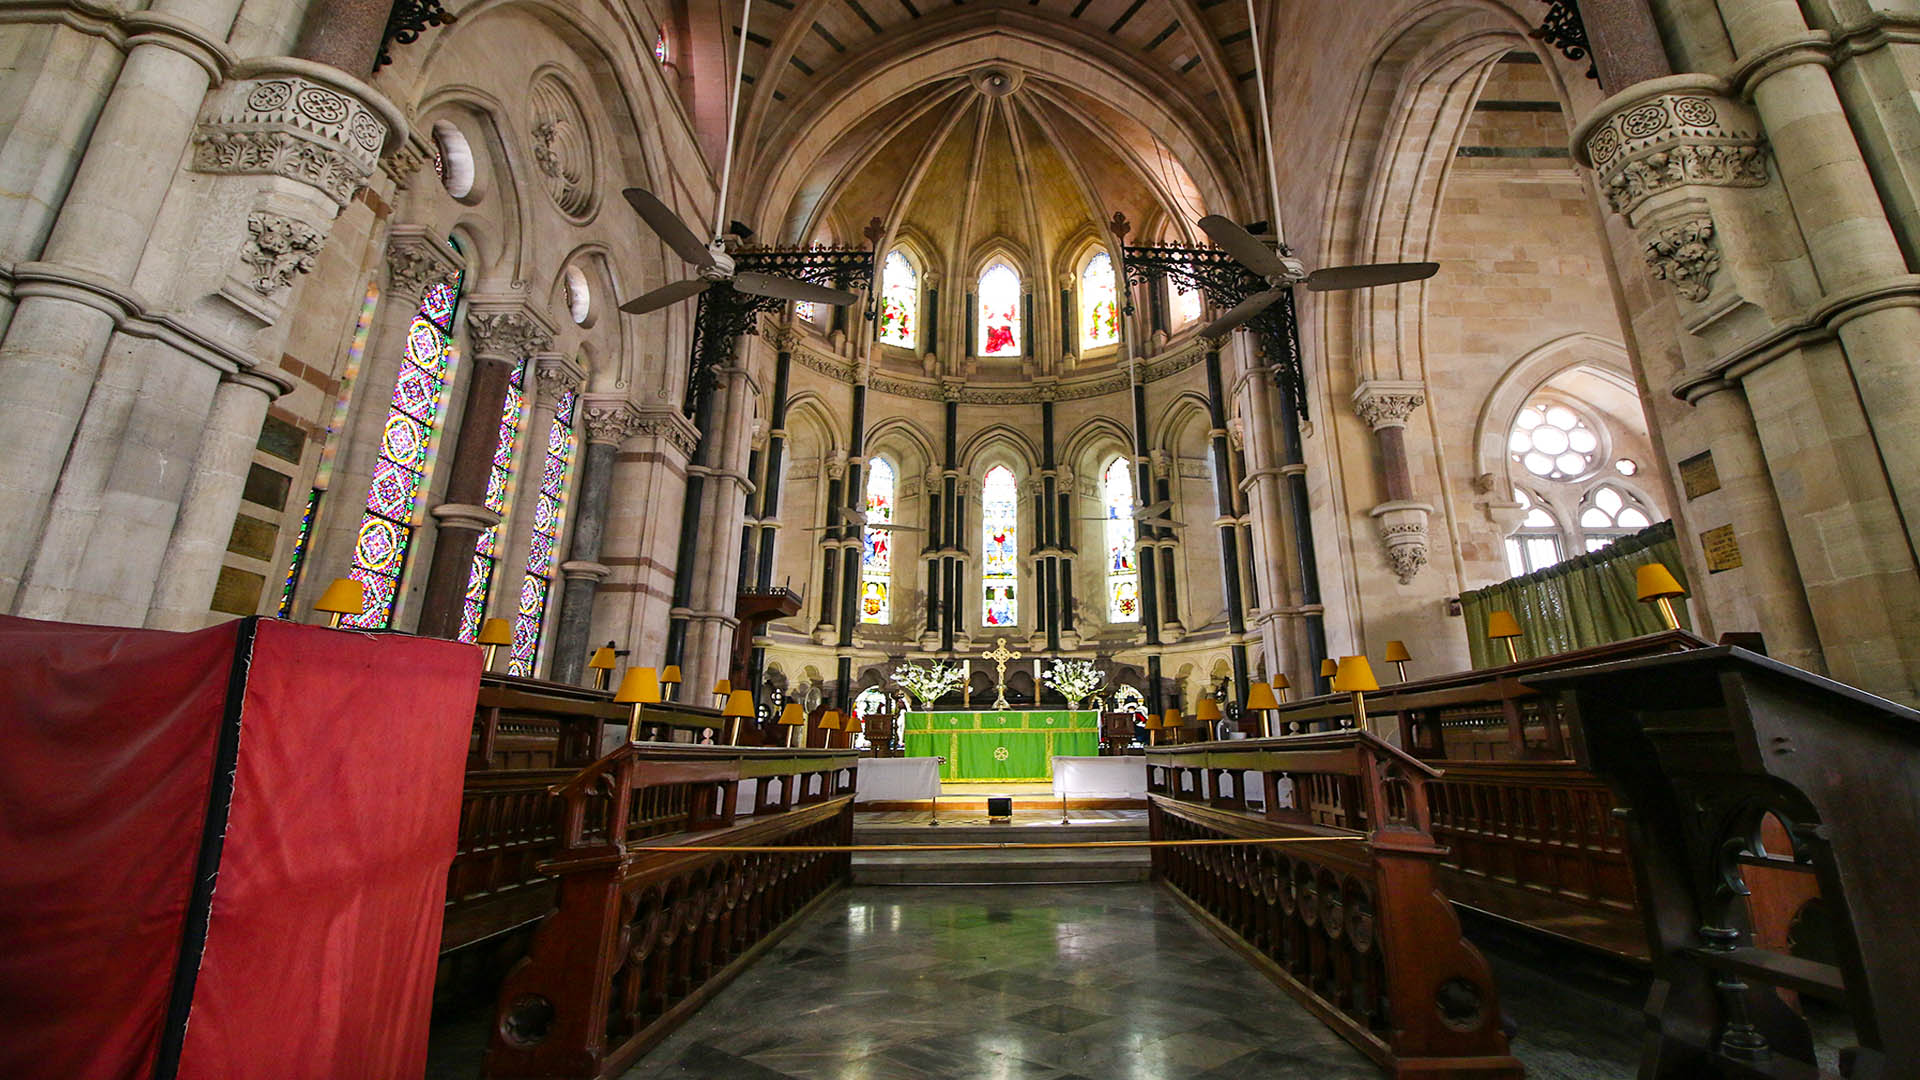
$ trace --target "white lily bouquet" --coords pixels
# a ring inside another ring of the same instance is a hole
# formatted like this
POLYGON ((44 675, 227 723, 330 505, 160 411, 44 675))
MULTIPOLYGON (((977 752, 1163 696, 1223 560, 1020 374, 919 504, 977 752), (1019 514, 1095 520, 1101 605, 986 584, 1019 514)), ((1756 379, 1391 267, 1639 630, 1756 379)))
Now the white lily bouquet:
POLYGON ((922 708, 930 709, 937 700, 963 685, 964 673, 959 664, 935 661, 924 664, 904 662, 895 667, 890 674, 891 681, 922 702, 922 708))
POLYGON ((1042 676, 1043 682, 1068 700, 1071 709, 1078 710, 1085 699, 1099 692, 1106 685, 1106 675, 1097 668, 1092 660, 1081 659, 1055 659, 1042 676))

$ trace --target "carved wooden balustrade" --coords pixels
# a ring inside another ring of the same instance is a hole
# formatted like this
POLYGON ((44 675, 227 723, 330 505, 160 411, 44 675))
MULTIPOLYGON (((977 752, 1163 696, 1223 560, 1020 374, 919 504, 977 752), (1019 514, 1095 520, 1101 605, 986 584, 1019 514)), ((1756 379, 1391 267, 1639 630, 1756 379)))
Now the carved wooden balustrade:
MULTIPOLYGON (((1560 698, 1524 680, 1592 663, 1693 650, 1709 644, 1686 631, 1671 631, 1489 669, 1454 673, 1387 685, 1365 696, 1371 730, 1394 733, 1401 747, 1444 772, 1431 783, 1432 833, 1443 849, 1441 885, 1455 902, 1625 957, 1643 961, 1649 953, 1636 899, 1631 853, 1624 830, 1612 813, 1617 803, 1609 787, 1572 758, 1573 739, 1560 698)), ((1290 703, 1275 714, 1275 731, 1337 729, 1352 724, 1352 706, 1348 695, 1328 695, 1290 703)))
POLYGON ((1460 923, 1437 883, 1441 851, 1431 831, 1429 797, 1437 771, 1368 733, 1337 732, 1148 750, 1151 829, 1156 840, 1295 838, 1303 843, 1153 848, 1154 872, 1202 912, 1210 924, 1332 1028, 1397 1077, 1520 1077, 1521 1065, 1509 1055, 1492 977, 1483 956, 1461 936, 1460 923), (1259 784, 1263 810, 1249 810, 1245 785, 1259 784))
POLYGON ((847 844, 851 839, 856 751, 625 744, 553 790, 560 803, 557 851, 539 867, 558 881, 553 913, 536 929, 527 957, 505 980, 485 1068, 488 1077, 600 1077, 617 1075, 715 992, 826 892, 849 878, 850 856, 845 853, 678 852, 645 850, 648 846, 779 847, 847 844))

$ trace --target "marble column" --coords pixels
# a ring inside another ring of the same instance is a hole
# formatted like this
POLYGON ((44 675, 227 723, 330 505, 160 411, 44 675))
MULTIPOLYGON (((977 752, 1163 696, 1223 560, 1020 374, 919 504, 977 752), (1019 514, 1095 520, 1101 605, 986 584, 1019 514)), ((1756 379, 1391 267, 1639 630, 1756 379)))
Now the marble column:
POLYGON ((287 390, 286 384, 248 371, 229 375, 217 388, 179 514, 163 557, 146 623, 155 629, 196 630, 212 622, 209 609, 269 401, 287 390))
POLYGON ((1217 526, 1224 595, 1231 639, 1230 648, 1235 684, 1230 694, 1232 701, 1242 701, 1247 689, 1248 665, 1244 637, 1247 628, 1239 551, 1239 526, 1235 509, 1235 499, 1233 459, 1229 444, 1226 388, 1220 353, 1222 342, 1210 339, 1206 344, 1204 359, 1208 391, 1209 435, 1216 502, 1217 526))
POLYGON ((436 523, 436 536, 417 627, 418 634, 452 639, 459 635, 465 598, 479 534, 500 522, 500 515, 485 506, 489 478, 500 435, 500 422, 510 378, 517 365, 551 346, 551 331, 530 310, 517 305, 497 307, 476 298, 466 321, 474 359, 444 500, 430 511, 436 523))
MULTIPOLYGON (((1136 559, 1139 571, 1141 595, 1141 621, 1145 642, 1150 648, 1161 643, 1158 562, 1152 535, 1157 531, 1150 527, 1140 527, 1136 533, 1136 559)), ((1131 372, 1134 440, 1134 473, 1137 507, 1145 507, 1154 503, 1153 460, 1150 450, 1145 388, 1140 367, 1136 361, 1131 372)), ((1150 660, 1157 674, 1159 657, 1156 650, 1150 660)), ((1158 703, 1158 688, 1149 691, 1151 700, 1158 703)))
POLYGON ((1409 585, 1428 562, 1428 525, 1433 506, 1415 498, 1405 441, 1407 418, 1426 400, 1424 385, 1414 381, 1366 380, 1357 387, 1352 397, 1355 412, 1373 430, 1379 455, 1380 472, 1387 499, 1371 508, 1369 514, 1376 520, 1387 561, 1402 585, 1409 585))
POLYGON ((584 406, 586 443, 580 480, 573 501, 574 523, 566 560, 560 567, 565 582, 557 621, 550 677, 558 682, 581 683, 590 643, 595 595, 600 583, 610 574, 610 568, 601 562, 614 464, 619 444, 639 429, 639 415, 629 404, 588 402, 584 406))

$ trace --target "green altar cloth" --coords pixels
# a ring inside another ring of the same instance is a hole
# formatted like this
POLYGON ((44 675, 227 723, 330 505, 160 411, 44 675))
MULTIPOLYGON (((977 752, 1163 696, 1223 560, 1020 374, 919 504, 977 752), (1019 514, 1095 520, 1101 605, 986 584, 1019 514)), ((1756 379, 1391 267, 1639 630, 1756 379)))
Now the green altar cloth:
POLYGON ((1017 711, 908 712, 902 716, 906 756, 943 756, 948 760, 939 768, 942 780, 968 781, 1043 782, 1051 780, 1053 756, 1095 756, 1099 747, 1099 717, 1096 711, 1027 710, 1017 711))

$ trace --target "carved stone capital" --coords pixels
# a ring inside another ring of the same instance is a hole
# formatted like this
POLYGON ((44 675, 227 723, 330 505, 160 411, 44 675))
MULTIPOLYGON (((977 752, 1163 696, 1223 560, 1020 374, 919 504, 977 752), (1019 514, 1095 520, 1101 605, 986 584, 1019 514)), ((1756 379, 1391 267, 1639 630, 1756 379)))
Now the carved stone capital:
POLYGON ((798 333, 791 325, 784 323, 778 323, 763 331, 761 335, 766 342, 778 351, 790 351, 799 339, 798 333))
POLYGON ((1375 431, 1396 427, 1404 427, 1412 411, 1425 403, 1424 385, 1418 381, 1370 380, 1360 383, 1351 398, 1355 413, 1375 431))
POLYGON ((1642 82, 1600 104, 1572 136, 1572 153, 1577 161, 1595 170, 1598 186, 1614 212, 1628 216, 1652 197, 1683 186, 1763 187, 1769 180, 1762 128, 1752 108, 1730 95, 1723 81, 1710 75, 1686 74, 1642 82))
POLYGON ((1703 211, 1678 220, 1650 227, 1642 236, 1645 258, 1654 277, 1671 283, 1682 299, 1696 303, 1704 300, 1710 294, 1712 278, 1721 265, 1712 217, 1703 211))
POLYGON ((478 357, 504 358, 516 362, 550 350, 552 345, 552 331, 523 305, 495 307, 476 300, 465 320, 474 354, 478 357))
POLYGON ((586 403, 585 416, 588 444, 596 443, 617 446, 639 430, 641 415, 630 403, 620 398, 605 400, 589 397, 586 403))
POLYGON ((611 568, 601 563, 584 560, 573 560, 561 563, 559 568, 563 576, 568 580, 590 580, 597 583, 607 578, 612 572, 611 568))
POLYGON ((1376 520, 1388 562, 1402 585, 1408 585, 1428 562, 1428 521, 1433 509, 1429 504, 1404 501, 1381 503, 1368 512, 1376 520))
POLYGON ((687 459, 692 459, 698 448, 701 434, 697 427, 676 408, 666 407, 649 407, 640 409, 635 434, 646 435, 661 439, 673 446, 687 459))
POLYGON ((390 296, 400 297, 416 304, 430 285, 447 280, 460 271, 461 265, 456 254, 443 242, 433 237, 421 226, 394 226, 390 233, 387 250, 388 292, 390 296))
POLYGON ((308 184, 342 206, 374 171, 392 129, 381 112, 359 98, 312 75, 277 72, 227 82, 210 93, 193 134, 192 171, 209 174, 252 174, 284 177, 308 184))
POLYGON ((825 465, 825 470, 829 480, 844 480, 846 476, 848 467, 848 455, 843 451, 835 451, 826 458, 825 465))
POLYGON ((583 382, 584 372, 572 360, 559 353, 548 353, 537 357, 534 364, 534 372, 538 383, 539 401, 550 404, 557 402, 561 394, 569 390, 578 392, 583 382))
POLYGON ((502 519, 499 513, 481 505, 454 503, 444 503, 431 509, 430 514, 442 528, 461 528, 482 531, 499 524, 502 519))

